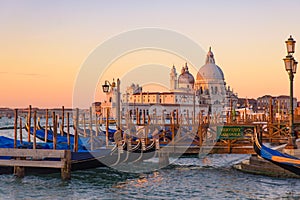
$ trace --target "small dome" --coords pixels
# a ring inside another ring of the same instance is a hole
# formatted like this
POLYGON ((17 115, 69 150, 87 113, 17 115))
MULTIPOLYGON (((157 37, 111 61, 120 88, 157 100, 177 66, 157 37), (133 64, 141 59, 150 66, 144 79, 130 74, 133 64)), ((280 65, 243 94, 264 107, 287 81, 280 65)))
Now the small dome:
POLYGON ((206 64, 201 67, 197 74, 197 80, 209 79, 224 80, 224 76, 223 72, 221 68, 215 64, 214 56, 210 48, 208 53, 207 56, 206 60, 206 64))
POLYGON ((186 64, 184 68, 183 66, 181 73, 178 78, 178 83, 181 84, 191 84, 193 85, 195 81, 195 80, 192 74, 189 73, 187 63, 186 64))

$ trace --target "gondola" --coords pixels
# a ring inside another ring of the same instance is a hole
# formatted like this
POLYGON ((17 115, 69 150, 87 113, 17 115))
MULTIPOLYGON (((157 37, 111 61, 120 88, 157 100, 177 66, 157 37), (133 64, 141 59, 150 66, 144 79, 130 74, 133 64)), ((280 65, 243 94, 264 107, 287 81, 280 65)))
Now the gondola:
MULTIPOLYGON (((80 135, 84 135, 88 136, 92 135, 89 133, 91 132, 90 129, 83 129, 78 127, 77 130, 80 135)), ((96 135, 96 131, 92 130, 92 134, 95 135, 96 135)), ((101 131, 100 134, 102 133, 101 131)))
MULTIPOLYGON (((108 128, 108 137, 110 141, 114 141, 113 139, 114 133, 117 131, 114 129, 108 128)), ((100 125, 98 128, 99 133, 100 132, 106 134, 106 130, 103 130, 100 125)))
POLYGON ((123 150, 126 151, 127 155, 126 159, 122 162, 127 163, 132 163, 141 161, 149 159, 155 156, 155 151, 156 149, 155 143, 154 139, 150 144, 145 147, 142 147, 142 141, 143 140, 139 139, 137 144, 130 150, 131 149, 127 149, 123 150))
MULTIPOLYGON (((37 130, 41 130, 45 131, 45 127, 41 126, 40 121, 41 120, 38 120, 37 124, 37 128, 36 126, 37 130)), ((67 132, 63 131, 63 134, 61 134, 62 130, 61 131, 59 134, 63 136, 67 136, 67 132)), ((48 129, 48 133, 49 131, 53 133, 53 130, 51 129, 51 125, 48 129)), ((25 128, 28 128, 28 126, 26 123, 25 128)))
MULTIPOLYGON (((110 152, 106 156, 99 158, 100 161, 103 165, 108 166, 115 166, 121 163, 128 162, 133 162, 139 160, 143 160, 141 156, 143 152, 142 153, 140 149, 141 147, 141 142, 138 140, 137 144, 133 144, 131 147, 131 150, 127 151, 127 143, 123 142, 122 143, 122 153, 120 153, 120 152, 116 145, 112 148, 110 152)), ((79 136, 78 145, 78 149, 82 151, 87 150, 91 150, 90 139, 90 137, 85 137, 79 136)), ((105 137, 106 136, 103 135, 99 136, 95 136, 93 137, 94 141, 94 148, 96 147, 97 148, 102 147, 105 145, 104 140, 105 142, 105 137)), ((57 137, 57 149, 63 149, 62 145, 66 145, 67 143, 67 137, 65 136, 61 136, 58 132, 57 137)), ((41 130, 36 130, 36 137, 43 141, 45 140, 45 129, 39 129, 41 130)), ((47 139, 48 143, 52 144, 53 140, 53 132, 49 130, 48 129, 48 134, 47 139)), ((74 135, 70 135, 70 142, 72 146, 74 143, 74 135)), ((26 123, 25 128, 28 132, 29 128, 28 125, 26 123)), ((31 126, 30 131, 31 129, 30 133, 33 134, 33 129, 31 126)), ((145 149, 148 153, 149 149, 149 148, 145 149)), ((70 147, 71 150, 74 147, 70 147)))
MULTIPOLYGON (((79 136, 78 139, 78 149, 86 150, 90 149, 91 145, 91 137, 85 137, 79 136)), ((93 139, 93 144, 95 148, 103 147, 105 144, 105 137, 100 135, 101 136, 94 136, 93 139)), ((66 144, 68 143, 68 139, 66 135, 64 135, 62 136, 58 133, 56 137, 57 144, 66 144)), ((38 129, 40 130, 36 130, 36 137, 41 140, 44 141, 45 141, 46 134, 45 133, 45 129, 38 129)), ((53 131, 49 130, 48 130, 46 142, 51 143, 53 142, 53 131)), ((74 144, 74 139, 75 141, 74 135, 70 134, 70 144, 74 144)), ((25 126, 25 130, 28 132, 29 131, 29 127, 27 123, 25 126)), ((30 131, 30 133, 32 136, 34 131, 32 127, 31 126, 30 131)))
POLYGON ((133 139, 139 142, 139 147, 131 151, 129 151, 129 157, 127 162, 137 162, 149 159, 155 156, 157 146, 158 148, 160 144, 156 145, 157 141, 159 143, 159 136, 162 132, 157 129, 158 128, 151 127, 149 130, 147 137, 144 132, 145 131, 144 128, 140 129, 136 131, 136 136, 140 138, 133 137, 133 139))
POLYGON ((140 157, 134 162, 146 160, 153 158, 155 156, 156 150, 155 140, 153 139, 151 139, 151 143, 148 145, 143 149, 144 148, 138 149, 140 150, 135 152, 142 154, 140 156, 140 157))
MULTIPOLYGON (((53 142, 53 130, 51 128, 47 129, 47 140, 45 140, 45 135, 46 129, 40 125, 40 124, 39 120, 37 123, 36 130, 36 137, 41 140, 48 142, 53 142)), ((26 122, 24 129, 28 132, 29 128, 29 126, 26 122)), ((67 136, 67 132, 66 134, 64 131, 63 136, 67 136)), ((31 135, 33 132, 33 128, 31 128, 31 135)), ((58 137, 62 136, 60 135, 62 134, 58 133, 58 137)), ((74 136, 70 134, 70 137, 74 137, 74 136)))
MULTIPOLYGON (((155 141, 152 137, 150 133, 148 136, 150 143, 146 145, 142 145, 144 139, 139 139, 136 137, 131 137, 132 142, 130 144, 132 148, 128 148, 128 143, 122 140, 122 146, 119 150, 115 145, 107 155, 99 159, 101 163, 107 166, 114 166, 123 163, 142 161, 148 159, 152 158, 155 154, 155 141)), ((78 149, 82 151, 91 150, 90 146, 90 137, 85 137, 79 136, 78 149)), ((101 136, 97 136, 92 137, 96 140, 100 138, 100 140, 95 142, 98 144, 93 146, 104 147, 105 135, 102 134, 101 136)), ((45 142, 45 129, 36 130, 36 137, 45 142)), ((58 132, 57 137, 57 144, 67 144, 67 136, 61 136, 58 132)), ((48 131, 47 141, 50 143, 53 141, 53 131, 49 130, 48 131)), ((74 135, 70 135, 70 143, 74 145, 74 135)), ((28 125, 26 124, 25 128, 28 132, 29 128, 28 125)), ((33 134, 33 129, 31 126, 30 133, 33 134)), ((124 132, 122 130, 122 138, 124 132)), ((136 133, 139 134, 139 132, 136 133)), ((61 149, 63 148, 58 148, 61 149)))
POLYGON ((139 138, 134 136, 140 136, 140 133, 144 130, 140 129, 135 134, 137 135, 133 136, 131 134, 126 131, 121 134, 123 138, 122 143, 122 147, 119 148, 115 147, 112 152, 111 155, 115 155, 111 157, 108 157, 104 158, 100 161, 107 165, 111 167, 124 163, 132 163, 141 161, 149 159, 155 156, 156 144, 156 139, 152 138, 149 137, 151 134, 148 135, 148 140, 150 141, 147 145, 146 142, 146 138, 139 138), (110 158, 118 158, 115 162, 110 158))
MULTIPOLYGON (((14 148, 14 139, 9 138, 4 136, 0 136, 0 148, 14 148)), ((24 141, 22 143, 18 140, 17 139, 16 146, 18 148, 32 148, 33 144, 32 142, 28 142, 24 141)), ((50 149, 54 147, 48 143, 36 143, 37 147, 37 149, 50 149)))
POLYGON ((300 159, 296 157, 292 156, 288 154, 282 153, 280 152, 267 147, 261 143, 261 142, 258 137, 257 133, 255 134, 254 135, 254 149, 257 154, 263 158, 285 169, 298 175, 300 175, 300 159))
MULTIPOLYGON (((83 129, 79 127, 77 129, 79 136, 85 136, 89 137, 90 135, 90 129, 83 129)), ((109 134, 108 136, 109 140, 113 142, 113 137, 115 131, 117 131, 113 129, 109 129, 109 134)), ((37 130, 44 130, 45 132, 45 128, 44 127, 40 125, 40 121, 38 119, 37 126, 37 130)), ((101 128, 98 128, 98 135, 100 136, 104 136, 106 135, 105 131, 102 131, 101 128)), ((67 134, 64 130, 63 133, 64 134, 58 133, 58 135, 65 136, 66 138, 67 134)), ((52 131, 51 127, 48 129, 48 133, 53 134, 53 129, 52 131)), ((52 136, 50 138, 49 136, 47 142, 52 142, 52 136)), ((96 131, 94 130, 92 130, 92 132, 94 136, 96 135, 96 131)), ((29 127, 28 126, 26 123, 25 129, 29 127)), ((71 137, 74 137, 72 136, 74 135, 70 134, 71 137)), ((61 129, 60 131, 62 131, 61 129)))
MULTIPOLYGON (((71 150, 71 171, 101 167, 106 165, 99 161, 105 157, 111 156, 111 149, 102 148, 97 150, 90 151, 90 150, 79 149, 79 151, 75 152, 71 150)), ((49 173, 60 172, 56 169, 51 169, 39 168, 33 167, 35 168, 26 168, 26 173, 34 174, 43 173, 49 173)), ((0 135, 0 148, 14 148, 14 140, 0 135)), ((17 139, 17 148, 28 149, 32 149, 32 142, 27 142, 23 141, 22 143, 17 139)), ((53 149, 53 143, 44 143, 40 142, 42 143, 37 143, 37 149, 53 149)), ((13 172, 13 167, 6 167, 0 166, 0 174, 9 174, 13 172)), ((58 149, 71 149, 67 145, 63 144, 58 144, 58 149)), ((5 157, 1 156, 0 159, 12 159, 9 157, 5 157)), ((110 159, 116 159, 115 157, 110 159)))

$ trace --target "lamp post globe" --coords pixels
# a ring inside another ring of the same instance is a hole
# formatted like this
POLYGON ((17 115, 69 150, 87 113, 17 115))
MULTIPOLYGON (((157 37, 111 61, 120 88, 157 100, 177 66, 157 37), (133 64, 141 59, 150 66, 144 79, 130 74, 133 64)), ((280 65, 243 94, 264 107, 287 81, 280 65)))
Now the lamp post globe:
POLYGON ((292 71, 294 63, 294 59, 292 55, 288 55, 282 60, 284 60, 285 68, 288 73, 291 71, 292 71))
POLYGON ((108 93, 109 89, 109 83, 108 85, 107 81, 104 82, 106 83, 102 85, 102 88, 104 93, 108 93))
POLYGON ((292 70, 293 74, 296 74, 297 66, 298 62, 296 61, 294 61, 292 70))
POLYGON ((289 37, 287 41, 285 41, 287 50, 288 55, 289 54, 293 54, 295 51, 295 45, 296 41, 292 38, 292 35, 290 35, 290 39, 289 37))

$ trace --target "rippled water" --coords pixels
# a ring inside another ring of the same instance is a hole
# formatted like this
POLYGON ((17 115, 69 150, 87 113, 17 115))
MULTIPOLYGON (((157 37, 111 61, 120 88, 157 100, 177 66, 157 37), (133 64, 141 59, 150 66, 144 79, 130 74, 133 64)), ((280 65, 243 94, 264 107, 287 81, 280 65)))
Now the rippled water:
POLYGON ((91 170, 73 172, 71 181, 62 181, 59 174, 38 176, 29 175, 22 179, 19 179, 11 175, 0 175, 0 199, 286 199, 300 199, 300 180, 296 179, 288 179, 274 178, 256 175, 246 174, 235 170, 223 163, 226 158, 230 160, 232 156, 212 155, 205 159, 213 162, 219 158, 223 161, 215 164, 214 168, 208 165, 203 166, 203 160, 196 158, 181 158, 167 168, 144 174, 134 174, 122 173, 109 168, 104 167, 91 170))
MULTIPOLYGON (((148 173, 139 173, 139 174, 119 172, 113 169, 105 167, 89 170, 73 172, 71 181, 61 181, 60 174, 42 175, 29 175, 22 179, 18 179, 12 175, 0 175, 0 199, 83 199, 87 200, 92 199, 300 199, 300 179, 274 178, 243 173, 232 169, 232 165, 248 157, 247 155, 211 155, 204 157, 191 157, 181 158, 177 160, 171 160, 173 163, 167 168, 148 173)), ((13 130, 1 130, 0 135, 12 136, 13 130)), ((148 165, 156 161, 153 159, 142 164, 148 165)))

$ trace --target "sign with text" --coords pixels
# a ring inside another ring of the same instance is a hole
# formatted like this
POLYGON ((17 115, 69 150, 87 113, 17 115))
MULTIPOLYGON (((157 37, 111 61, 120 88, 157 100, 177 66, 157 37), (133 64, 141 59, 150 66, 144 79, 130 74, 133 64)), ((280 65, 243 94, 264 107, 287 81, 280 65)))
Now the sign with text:
POLYGON ((252 126, 218 126, 217 129, 217 134, 219 139, 234 139, 243 138, 245 133, 254 132, 254 127, 252 126))

